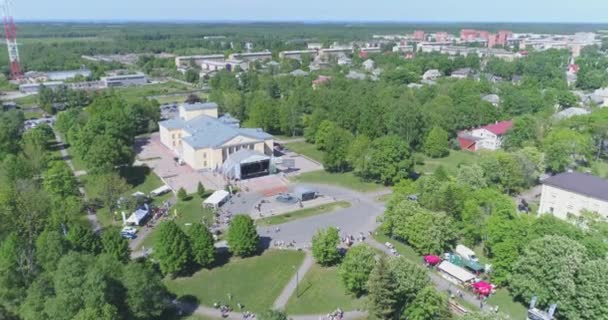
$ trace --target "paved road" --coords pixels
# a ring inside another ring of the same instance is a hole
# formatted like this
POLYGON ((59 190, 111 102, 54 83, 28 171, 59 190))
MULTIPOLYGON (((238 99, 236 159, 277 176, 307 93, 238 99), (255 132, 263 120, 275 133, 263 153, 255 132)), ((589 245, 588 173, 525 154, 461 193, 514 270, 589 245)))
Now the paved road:
POLYGON ((298 285, 301 281, 304 276, 314 264, 314 260, 310 251, 306 251, 306 255, 304 260, 298 269, 296 273, 285 287, 282 292, 277 298, 274 303, 274 309, 284 309, 289 299, 294 293, 298 287, 298 285))
MULTIPOLYGON (((80 176, 87 173, 80 171, 76 171, 69 154, 66 149, 65 143, 62 140, 59 134, 54 130, 55 138, 60 149, 61 156, 70 168, 77 179, 80 176)), ((98 220, 96 214, 87 214, 86 217, 91 225, 94 232, 101 230, 101 225, 98 220)), ((79 191, 85 200, 87 199, 85 189, 81 186, 79 186, 79 191)))
POLYGON ((304 218, 276 226, 259 227, 258 232, 263 239, 274 243, 277 241, 288 243, 295 241, 295 247, 302 248, 310 246, 311 240, 318 230, 332 226, 339 228, 341 237, 348 235, 352 235, 356 237, 361 231, 365 234, 378 228, 377 217, 381 215, 385 209, 383 205, 377 202, 374 195, 370 196, 366 194, 334 186, 315 184, 301 184, 301 186, 307 187, 317 191, 324 195, 333 197, 338 201, 342 200, 350 202, 352 206, 348 208, 338 210, 332 213, 325 214, 304 218))

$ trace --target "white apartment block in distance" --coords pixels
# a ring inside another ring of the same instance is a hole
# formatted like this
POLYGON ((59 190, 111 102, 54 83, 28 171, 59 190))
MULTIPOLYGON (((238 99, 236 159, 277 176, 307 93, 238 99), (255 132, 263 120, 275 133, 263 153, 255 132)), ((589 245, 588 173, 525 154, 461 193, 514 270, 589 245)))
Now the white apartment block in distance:
POLYGON ((573 172, 558 174, 543 181, 540 205, 539 210, 539 214, 552 214, 557 217, 565 220, 570 216, 579 216, 581 212, 585 210, 597 213, 604 218, 608 218, 608 180, 589 174, 573 172))

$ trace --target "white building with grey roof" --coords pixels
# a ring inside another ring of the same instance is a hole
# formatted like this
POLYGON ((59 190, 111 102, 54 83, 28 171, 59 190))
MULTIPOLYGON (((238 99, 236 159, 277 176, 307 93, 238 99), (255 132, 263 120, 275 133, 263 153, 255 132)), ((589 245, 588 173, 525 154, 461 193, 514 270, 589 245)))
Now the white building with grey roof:
POLYGON ((557 217, 565 220, 572 216, 579 216, 583 210, 594 212, 604 218, 608 218, 608 180, 589 174, 574 172, 568 172, 556 175, 543 181, 541 197, 539 209, 539 214, 552 214, 557 217))
POLYGON ((241 128, 238 120, 228 115, 218 116, 218 105, 212 102, 206 103, 184 104, 179 106, 179 117, 159 122, 160 139, 162 144, 171 150, 182 160, 196 170, 211 170, 220 169, 223 163, 228 160, 230 156, 242 150, 249 150, 263 156, 272 156, 273 144, 273 136, 258 128, 241 128))

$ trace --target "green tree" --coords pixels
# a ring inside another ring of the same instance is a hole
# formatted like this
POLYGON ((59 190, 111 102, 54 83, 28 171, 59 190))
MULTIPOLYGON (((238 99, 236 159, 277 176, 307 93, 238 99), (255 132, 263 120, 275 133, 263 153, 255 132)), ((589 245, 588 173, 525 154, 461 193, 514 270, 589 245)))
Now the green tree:
POLYGON ((71 195, 78 195, 78 183, 71 170, 64 161, 55 161, 44 175, 44 179, 43 183, 45 190, 55 197, 62 199, 71 195))
POLYGON ((34 281, 27 291, 27 296, 24 300, 19 309, 19 316, 24 320, 29 320, 48 319, 48 316, 45 312, 45 303, 48 298, 54 295, 52 280, 49 273, 43 273, 34 281))
POLYGON ((189 237, 191 245, 192 251, 193 261, 203 267, 210 267, 215 260, 215 251, 213 235, 211 233, 204 225, 197 223, 188 228, 187 233, 189 237))
POLYGON ((103 231, 101 237, 102 252, 108 254, 113 257, 117 260, 123 262, 127 262, 130 258, 131 249, 130 250, 128 241, 122 237, 118 229, 116 228, 111 228, 103 231))
POLYGON ((199 197, 204 198, 205 194, 206 196, 206 191, 204 186, 200 181, 197 185, 197 195, 198 193, 199 197))
POLYGON ((249 215, 237 215, 231 220, 227 234, 227 241, 230 251, 237 256, 245 257, 253 255, 258 251, 259 237, 253 221, 249 215))
POLYGON ((56 272, 54 272, 52 281, 55 295, 48 298, 45 303, 45 312, 49 317, 49 319, 72 319, 79 311, 85 307, 85 300, 92 295, 96 295, 101 293, 103 288, 96 288, 91 292, 87 292, 86 287, 88 287, 87 272, 94 261, 93 257, 89 255, 74 252, 70 252, 59 261, 56 272))
POLYGON ((0 305, 10 314, 16 314, 19 303, 24 298, 28 283, 27 278, 22 274, 23 269, 20 265, 20 256, 23 254, 19 244, 19 239, 15 234, 11 234, 0 243, 0 305))
POLYGON ((158 228, 158 232, 159 236, 154 249, 154 256, 159 262, 160 269, 163 274, 174 276, 184 271, 188 266, 192 259, 191 252, 191 246, 185 233, 179 228, 175 222, 171 221, 164 221, 158 228))
POLYGON ((348 146, 348 151, 346 156, 346 160, 351 168, 360 168, 363 166, 362 162, 365 154, 366 155, 371 142, 367 136, 361 135, 357 135, 353 142, 348 146))
POLYGON ((401 256, 401 257, 389 260, 389 266, 394 277, 394 280, 397 285, 395 290, 398 302, 402 309, 411 303, 422 289, 430 285, 431 283, 427 270, 418 264, 414 263, 408 258, 401 256))
POLYGON ((69 246, 63 235, 59 232, 54 230, 48 230, 48 229, 39 235, 36 241, 36 259, 39 265, 46 271, 50 272, 54 271, 61 257, 68 252, 69 246))
POLYGON ((98 195, 105 207, 109 209, 111 215, 112 217, 114 212, 117 207, 117 203, 120 197, 127 192, 130 188, 126 181, 116 173, 112 172, 97 176, 95 178, 99 186, 98 195))
POLYGON ((425 210, 421 210, 405 220, 406 224, 403 228, 404 234, 400 235, 420 253, 425 254, 431 253, 436 254, 444 252, 456 240, 457 236, 454 226, 453 220, 443 212, 436 212, 425 210))
POLYGON ((200 78, 199 76, 199 72, 197 70, 193 69, 188 69, 185 74, 185 79, 187 82, 194 83, 198 82, 200 78))
POLYGON ((321 150, 325 150, 327 141, 336 130, 336 125, 332 122, 328 120, 323 120, 319 125, 315 135, 314 141, 317 148, 321 150))
POLYGON ((360 167, 355 169, 355 173, 365 179, 379 182, 388 185, 393 184, 404 178, 408 177, 413 166, 413 162, 411 158, 409 147, 396 136, 387 136, 374 140, 371 144, 367 154, 363 156, 363 159, 360 167))
POLYGON ((472 189, 479 189, 487 187, 487 182, 484 176, 484 172, 482 167, 477 164, 473 164, 471 165, 463 165, 459 167, 457 175, 456 180, 459 184, 468 186, 472 189))
POLYGON ((568 315, 575 310, 575 306, 570 302, 577 297, 576 276, 586 258, 586 250, 582 245, 571 239, 561 236, 545 236, 545 237, 531 241, 524 249, 514 266, 510 283, 513 294, 525 301, 529 301, 534 296, 538 296, 538 306, 547 307, 554 302, 560 306, 559 314, 568 315))
POLYGON ((130 315, 135 319, 154 319, 160 317, 163 312, 166 308, 166 302, 168 298, 168 293, 162 282, 162 278, 160 274, 154 270, 154 266, 147 262, 140 263, 138 262, 131 262, 125 267, 122 282, 126 290, 126 303, 128 307, 130 315))
POLYGON ((363 295, 366 291, 366 285, 369 278, 369 275, 373 268, 375 263, 375 254, 374 250, 367 246, 356 246, 348 250, 344 259, 339 268, 339 274, 342 281, 348 291, 358 296, 363 295))
POLYGON ((266 311, 259 314, 258 319, 263 320, 288 320, 288 317, 286 313, 282 311, 278 310, 272 310, 270 309, 266 311))
POLYGON ((437 291, 434 287, 427 286, 419 292, 415 299, 412 302, 404 311, 404 318, 412 320, 444 320, 451 319, 451 316, 448 305, 448 300, 446 295, 437 291))
POLYGON ((505 136, 503 144, 504 148, 511 150, 520 148, 527 144, 537 144, 541 136, 540 129, 540 125, 537 119, 531 115, 525 115, 514 119, 512 129, 508 131, 505 136))
POLYGON ((330 172, 346 172, 349 168, 349 164, 347 160, 348 150, 354 138, 350 132, 340 128, 334 127, 330 135, 326 138, 324 146, 325 152, 323 163, 326 170, 330 172))
POLYGON ((324 230, 319 230, 316 234, 312 239, 312 252, 316 262, 323 266, 330 266, 336 264, 340 259, 340 254, 337 246, 338 246, 340 241, 339 234, 337 229, 333 227, 330 227, 324 230))
POLYGON ((591 140, 589 136, 570 129, 556 129, 549 133, 543 142, 543 150, 546 155, 546 159, 547 167, 555 172, 562 172, 577 161, 580 160, 587 160, 591 158, 592 146, 591 140))
POLYGON ((439 127, 433 127, 426 137, 423 148, 426 155, 435 158, 445 157, 449 154, 449 150, 448 133, 444 130, 439 127))
POLYGON ((573 318, 577 316, 583 319, 599 319, 608 313, 608 306, 601 302, 608 293, 608 261, 601 260, 588 261, 581 266, 576 277, 577 288, 575 301, 576 311, 574 311, 573 318))
POLYGON ((368 296, 368 308, 370 313, 378 319, 393 319, 397 312, 398 303, 397 290, 396 292, 397 284, 394 280, 394 276, 385 256, 380 256, 380 257, 372 271, 371 271, 367 285, 368 296))
POLYGON ((183 187, 179 189, 177 193, 178 198, 182 201, 185 201, 188 197, 188 195, 185 189, 183 187))
POLYGON ((92 231, 90 227, 86 227, 77 223, 72 225, 68 226, 68 232, 66 238, 70 244, 70 246, 73 250, 81 252, 87 252, 93 254, 97 254, 101 251, 101 246, 99 237, 92 231))

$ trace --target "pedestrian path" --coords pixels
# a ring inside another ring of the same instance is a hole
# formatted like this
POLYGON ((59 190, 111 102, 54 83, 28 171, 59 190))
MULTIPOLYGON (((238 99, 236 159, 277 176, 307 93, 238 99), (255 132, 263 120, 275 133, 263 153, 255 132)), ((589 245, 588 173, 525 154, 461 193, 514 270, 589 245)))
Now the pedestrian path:
MULTIPOLYGON (((87 173, 83 171, 76 171, 69 154, 66 149, 66 147, 59 134, 54 131, 55 138, 57 143, 59 147, 60 154, 71 170, 80 183, 79 177, 87 173)), ((96 214, 87 214, 86 217, 95 233, 101 229, 101 225, 98 219, 96 214)), ((85 201, 87 198, 84 188, 80 186, 78 189, 82 196, 85 201)))
POLYGON ((297 271, 283 290, 279 297, 275 300, 274 305, 274 309, 284 309, 289 299, 294 293, 298 287, 299 284, 304 276, 310 269, 314 265, 314 260, 310 251, 306 251, 306 255, 303 262, 297 271))

